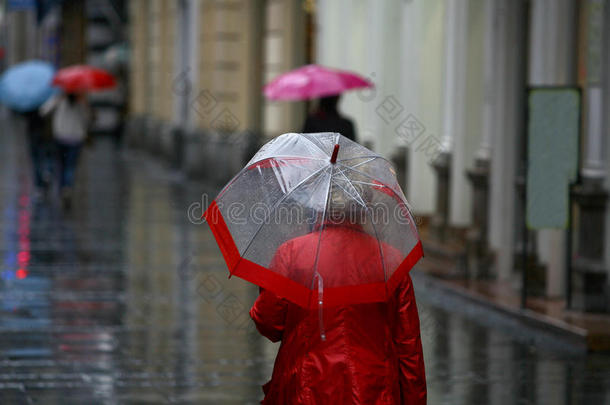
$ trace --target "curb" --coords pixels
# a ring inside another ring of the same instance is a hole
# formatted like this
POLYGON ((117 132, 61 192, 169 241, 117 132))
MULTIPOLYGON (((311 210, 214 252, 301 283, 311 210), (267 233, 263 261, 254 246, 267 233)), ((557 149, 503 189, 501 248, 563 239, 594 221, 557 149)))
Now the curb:
POLYGON ((411 272, 412 279, 422 288, 430 290, 438 290, 442 293, 447 293, 454 297, 466 300, 480 308, 491 311, 506 320, 515 321, 534 332, 543 333, 548 338, 569 344, 577 351, 605 351, 610 350, 610 340, 604 344, 604 340, 589 335, 587 330, 530 310, 517 308, 492 302, 486 297, 480 294, 425 273, 425 272, 414 268, 411 272))

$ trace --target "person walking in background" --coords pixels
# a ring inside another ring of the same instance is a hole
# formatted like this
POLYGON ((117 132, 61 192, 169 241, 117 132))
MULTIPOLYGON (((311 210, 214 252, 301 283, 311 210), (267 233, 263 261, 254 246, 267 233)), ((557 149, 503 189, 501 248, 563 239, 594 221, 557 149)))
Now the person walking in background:
POLYGON ((16 115, 15 117, 24 118, 26 125, 25 131, 28 139, 28 144, 33 171, 34 187, 33 197, 38 197, 47 187, 51 180, 50 173, 50 163, 49 154, 52 148, 52 143, 47 128, 47 120, 43 119, 39 113, 39 108, 55 94, 57 90, 52 85, 52 79, 55 73, 55 68, 51 63, 41 60, 29 60, 13 65, 0 75, 0 102, 16 115))
POLYGON ((358 74, 348 71, 331 68, 320 65, 310 64, 279 75, 265 85, 263 91, 267 99, 272 100, 298 101, 318 99, 317 108, 307 117, 301 132, 308 133, 333 132, 339 133, 353 141, 358 141, 354 124, 351 120, 341 115, 338 109, 341 94, 347 91, 374 87, 373 83, 358 74))
POLYGON ((48 186, 50 181, 50 174, 48 158, 48 153, 50 148, 49 141, 45 132, 45 119, 41 116, 37 110, 26 112, 22 114, 26 121, 26 130, 28 138, 29 147, 33 170, 34 177, 35 195, 39 195, 42 192, 46 192, 48 186))
POLYGON ((64 206, 68 208, 71 202, 76 169, 82 146, 87 136, 87 131, 90 118, 90 109, 84 93, 67 93, 49 100, 40 109, 42 115, 48 115, 52 110, 52 131, 57 151, 58 167, 58 172, 60 191, 64 206))
POLYGON ((342 116, 338 110, 338 104, 340 99, 340 95, 331 96, 320 98, 316 109, 306 119, 302 132, 308 133, 327 132, 334 132, 339 133, 351 140, 356 142, 357 140, 353 122, 345 116, 342 116))

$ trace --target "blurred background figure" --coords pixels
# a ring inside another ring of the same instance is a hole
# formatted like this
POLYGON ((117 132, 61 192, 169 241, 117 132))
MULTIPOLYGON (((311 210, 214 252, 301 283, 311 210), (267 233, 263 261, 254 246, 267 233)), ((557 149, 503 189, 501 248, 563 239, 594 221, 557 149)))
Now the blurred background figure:
POLYGON ((50 179, 50 167, 48 157, 50 150, 50 143, 45 130, 45 121, 36 110, 56 92, 51 84, 55 69, 53 65, 47 62, 39 60, 30 60, 13 66, 0 76, 0 102, 26 121, 26 129, 34 176, 35 194, 37 196, 48 187, 50 179))
POLYGON ((39 197, 42 193, 46 194, 50 185, 52 178, 52 161, 49 159, 52 152, 52 143, 47 132, 46 120, 40 114, 37 110, 22 113, 26 121, 26 130, 28 138, 30 155, 32 162, 34 182, 36 189, 36 197, 39 197))
POLYGON ((52 132, 57 150, 58 168, 58 178, 61 196, 65 207, 70 208, 76 168, 82 146, 87 136, 87 131, 91 116, 85 93, 67 93, 48 100, 40 109, 43 116, 52 112, 52 132))
POLYGON ((87 97, 88 92, 92 92, 115 88, 116 80, 113 75, 102 69, 86 65, 73 65, 68 67, 61 69, 54 75, 52 84, 63 89, 63 95, 48 100, 40 109, 42 115, 46 115, 53 111, 52 131, 57 150, 58 162, 58 177, 61 197, 65 208, 70 208, 76 168, 82 146, 87 136, 92 117, 91 111, 87 97))
POLYGON ((308 115, 303 126, 302 132, 335 132, 340 133, 351 140, 356 141, 356 136, 353 121, 341 115, 338 109, 341 94, 350 90, 369 88, 375 87, 371 82, 357 74, 349 71, 329 68, 321 65, 310 64, 279 75, 264 87, 263 93, 270 100, 297 101, 319 99, 315 110, 308 115))
POLYGON ((341 115, 338 109, 338 104, 340 100, 340 95, 324 97, 319 99, 317 107, 312 113, 307 116, 302 132, 308 133, 321 132, 335 132, 340 133, 344 136, 353 141, 357 141, 353 121, 341 115))

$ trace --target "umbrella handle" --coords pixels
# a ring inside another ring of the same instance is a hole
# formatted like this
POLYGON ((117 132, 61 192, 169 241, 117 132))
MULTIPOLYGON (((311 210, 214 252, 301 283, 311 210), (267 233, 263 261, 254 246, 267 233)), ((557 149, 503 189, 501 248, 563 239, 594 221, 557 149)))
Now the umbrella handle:
POLYGON ((320 336, 322 341, 326 341, 326 337, 323 318, 323 280, 319 273, 317 273, 318 285, 318 304, 319 322, 320 336))

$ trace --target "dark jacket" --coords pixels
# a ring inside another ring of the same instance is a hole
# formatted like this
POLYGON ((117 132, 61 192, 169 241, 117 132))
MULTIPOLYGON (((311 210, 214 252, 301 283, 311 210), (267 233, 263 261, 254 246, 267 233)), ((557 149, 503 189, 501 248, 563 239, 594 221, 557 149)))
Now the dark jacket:
POLYGON ((343 117, 337 113, 318 110, 307 117, 302 132, 306 133, 329 132, 335 132, 339 133, 353 141, 357 141, 354 126, 351 120, 343 117))

